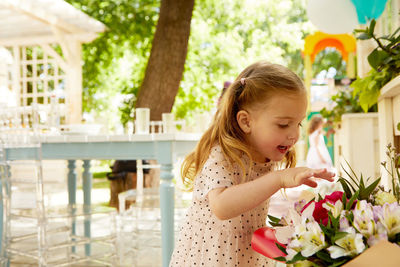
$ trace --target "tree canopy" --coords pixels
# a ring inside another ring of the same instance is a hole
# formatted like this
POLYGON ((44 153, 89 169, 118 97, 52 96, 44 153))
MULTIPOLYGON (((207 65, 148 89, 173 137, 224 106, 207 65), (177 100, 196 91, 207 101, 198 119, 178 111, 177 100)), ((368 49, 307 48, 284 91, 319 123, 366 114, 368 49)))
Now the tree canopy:
MULTIPOLYGON (((192 18, 188 52, 183 76, 173 109, 178 118, 191 118, 194 113, 211 110, 222 89, 224 81, 233 80, 243 68, 255 61, 262 59, 286 65, 302 77, 303 73, 303 63, 301 55, 305 36, 315 30, 307 18, 305 10, 306 0, 271 0, 267 1, 247 0, 196 0, 192 18)), ((109 29, 100 35, 95 41, 83 46, 83 83, 84 91, 83 95, 84 111, 106 119, 112 124, 122 121, 124 123, 130 119, 131 111, 135 104, 137 93, 143 78, 159 13, 160 0, 106 0, 102 1, 84 0, 66 0, 70 3, 106 25, 109 29), (119 109, 118 114, 114 111, 117 105, 119 109)))

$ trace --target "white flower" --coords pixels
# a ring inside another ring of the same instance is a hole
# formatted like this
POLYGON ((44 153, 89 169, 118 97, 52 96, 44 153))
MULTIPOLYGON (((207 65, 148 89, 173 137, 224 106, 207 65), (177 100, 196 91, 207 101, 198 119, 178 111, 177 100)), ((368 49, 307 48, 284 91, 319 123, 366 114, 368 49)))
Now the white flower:
POLYGON ((359 254, 364 251, 365 247, 365 245, 363 242, 363 237, 361 234, 355 233, 355 232, 354 228, 349 228, 345 230, 348 234, 341 238, 335 241, 336 245, 332 245, 326 249, 330 252, 330 256, 334 259, 344 256, 355 256, 359 254))
POLYGON ((349 228, 350 226, 350 224, 348 220, 345 216, 346 215, 346 211, 345 210, 341 212, 341 216, 339 222, 339 228, 341 231, 345 231, 344 230, 349 228))
POLYGON ((288 244, 290 241, 295 231, 294 227, 292 226, 285 226, 281 227, 276 227, 275 230, 275 235, 279 243, 288 244))
POLYGON ((288 247, 286 248, 287 256, 284 258, 288 261, 292 260, 295 255, 302 250, 300 249, 302 248, 290 248, 288 247))
POLYGON ((378 211, 378 216, 379 220, 385 228, 387 232, 389 238, 393 237, 398 233, 400 233, 400 208, 397 202, 396 203, 388 204, 383 204, 382 209, 379 213, 378 211))
POLYGON ((301 253, 304 257, 308 257, 313 255, 317 252, 326 247, 325 237, 318 223, 314 221, 313 221, 306 224, 307 231, 303 233, 303 240, 302 238, 303 249, 301 253))
POLYGON ((374 235, 376 226, 374 219, 372 205, 363 200, 357 202, 355 209, 353 211, 354 218, 353 222, 353 226, 364 236, 368 238, 372 235, 374 235))
POLYGON ((329 203, 331 202, 326 202, 322 204, 323 208, 324 208, 329 212, 330 210, 334 218, 336 218, 340 215, 342 210, 343 210, 343 204, 341 200, 338 200, 334 203, 336 204, 329 203))
POLYGON ((374 234, 369 237, 367 241, 368 246, 372 246, 382 240, 388 240, 386 228, 384 227, 380 221, 379 220, 376 224, 376 226, 374 234))
MULTIPOLYGON (((326 247, 325 237, 319 225, 312 217, 312 213, 314 209, 314 204, 311 204, 309 209, 307 208, 301 216, 301 221, 294 226, 294 231, 286 249, 287 253, 286 260, 291 260, 299 251, 305 257, 311 256, 320 250, 326 247), (307 217, 311 215, 311 218, 307 217)), ((298 216, 294 221, 298 221, 298 216)))

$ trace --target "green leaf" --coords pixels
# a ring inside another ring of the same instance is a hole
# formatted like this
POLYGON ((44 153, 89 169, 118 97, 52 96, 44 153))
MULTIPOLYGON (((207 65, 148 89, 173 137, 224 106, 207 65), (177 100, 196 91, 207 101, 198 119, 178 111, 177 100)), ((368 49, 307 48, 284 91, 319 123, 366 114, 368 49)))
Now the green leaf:
POLYGON ((278 243, 275 243, 279 250, 283 252, 283 253, 287 255, 286 249, 278 243))
POLYGON ((373 192, 380 182, 381 178, 379 178, 372 183, 366 188, 362 191, 364 192, 360 192, 360 199, 366 199, 364 200, 368 199, 372 192, 373 192))
POLYGON ((308 259, 301 255, 301 252, 298 252, 293 258, 292 260, 285 262, 288 264, 292 264, 298 261, 302 261, 308 259))
MULTIPOLYGON (((357 187, 358 183, 358 178, 355 174, 355 178, 353 178, 353 176, 349 174, 349 172, 341 165, 343 170, 357 187)), ((346 162, 348 166, 351 170, 354 174, 354 172, 351 167, 349 163, 346 160, 346 162)), ((353 189, 355 188, 350 184, 352 183, 348 183, 352 188, 353 189)), ((354 191, 356 191, 355 189, 354 191)))
POLYGON ((345 232, 337 232, 331 239, 333 244, 334 243, 336 243, 334 242, 344 237, 349 233, 345 232))
POLYGON ((320 223, 319 222, 320 227, 323 232, 325 236, 329 236, 330 233, 327 227, 320 223))
POLYGON ((270 221, 269 224, 270 222, 271 226, 276 227, 284 226, 282 224, 278 223, 277 223, 270 221))
MULTIPOLYGON (((343 207, 346 207, 347 199, 347 194, 346 193, 342 195, 342 199, 343 207)), ((349 199, 351 195, 351 194, 350 192, 349 199)))
POLYGON ((350 199, 346 206, 346 210, 350 210, 354 202, 358 197, 359 193, 359 191, 356 191, 352 197, 350 199))
POLYGON ((276 222, 280 222, 281 219, 273 216, 271 215, 267 215, 268 219, 271 221, 276 222))
POLYGON ((346 258, 346 259, 334 262, 333 264, 329 265, 329 267, 337 267, 342 265, 350 260, 351 259, 346 258))
POLYGON ((275 259, 275 260, 283 262, 287 262, 286 261, 285 257, 280 256, 280 257, 273 258, 275 259))
POLYGON ((368 32, 370 36, 373 36, 374 35, 374 31, 376 23, 375 19, 373 19, 370 23, 369 28, 369 32, 368 32))
POLYGON ((360 191, 364 189, 365 187, 363 179, 363 175, 361 173, 360 178, 360 183, 359 181, 360 186, 358 187, 360 187, 360 191))
MULTIPOLYGON (((339 181, 342 186, 343 189, 345 193, 344 195, 346 195, 348 199, 349 198, 351 197, 353 193, 351 192, 356 192, 355 191, 353 187, 353 191, 350 190, 350 188, 348 184, 349 182, 345 179, 341 177, 340 179, 339 177, 339 181)), ((350 185, 351 187, 351 184, 350 185)))
POLYGON ((362 40, 367 40, 372 38, 372 36, 371 36, 367 33, 364 33, 360 34, 358 37, 357 35, 357 39, 362 40))
POLYGON ((326 262, 334 262, 334 261, 326 251, 321 250, 317 252, 316 255, 317 257, 326 262))
POLYGON ((378 48, 375 48, 368 56, 368 61, 372 68, 376 69, 377 70, 379 66, 381 66, 386 58, 390 56, 387 52, 382 50, 378 50, 378 48))

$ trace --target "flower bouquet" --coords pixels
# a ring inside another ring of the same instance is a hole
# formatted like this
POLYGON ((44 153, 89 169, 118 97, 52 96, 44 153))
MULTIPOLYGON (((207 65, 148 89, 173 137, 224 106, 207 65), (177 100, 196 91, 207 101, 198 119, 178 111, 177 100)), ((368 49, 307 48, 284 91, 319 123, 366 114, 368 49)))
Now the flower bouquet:
MULTIPOLYGON (((270 225, 274 228, 264 227, 253 233, 252 244, 254 250, 268 257, 287 264, 294 264, 294 266, 328 266, 332 267, 345 265, 364 252, 369 248, 374 246, 381 242, 385 242, 392 246, 399 251, 389 257, 399 257, 400 247, 394 246, 400 244, 400 207, 399 203, 400 193, 400 176, 397 168, 400 161, 400 156, 389 146, 389 151, 392 160, 391 167, 387 168, 393 179, 393 191, 387 191, 378 186, 380 178, 368 185, 361 175, 359 179, 349 165, 352 175, 348 174, 350 181, 340 176, 339 181, 344 191, 336 191, 324 197, 318 196, 318 200, 314 199, 308 203, 302 201, 295 203, 294 207, 289 210, 286 216, 279 218, 268 216, 270 225)), ((400 267, 400 259, 396 258, 396 262, 400 267)))

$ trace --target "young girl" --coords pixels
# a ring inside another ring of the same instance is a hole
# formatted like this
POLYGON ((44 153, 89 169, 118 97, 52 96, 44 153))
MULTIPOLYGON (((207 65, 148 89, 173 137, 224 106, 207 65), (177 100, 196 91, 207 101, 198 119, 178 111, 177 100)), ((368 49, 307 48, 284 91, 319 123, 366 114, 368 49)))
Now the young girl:
POLYGON ((193 199, 169 266, 185 267, 200 266, 268 266, 267 258, 253 251, 250 246, 252 234, 256 229, 265 226, 268 209, 268 199, 281 188, 288 188, 305 184, 315 188, 316 182, 311 178, 315 177, 332 181, 333 174, 323 169, 295 168, 295 157, 293 147, 298 139, 300 123, 305 117, 307 105, 306 91, 299 77, 285 67, 265 62, 258 62, 246 68, 229 87, 223 97, 212 124, 202 137, 195 150, 185 160, 182 167, 183 183, 193 188, 193 199), (285 168, 277 170, 281 162, 285 168))
POLYGON ((309 142, 310 146, 307 155, 306 163, 307 161, 307 167, 312 168, 325 168, 328 170, 332 170, 333 166, 328 150, 325 144, 323 130, 324 118, 320 115, 314 115, 311 120, 309 124, 308 135, 309 133, 309 142))

